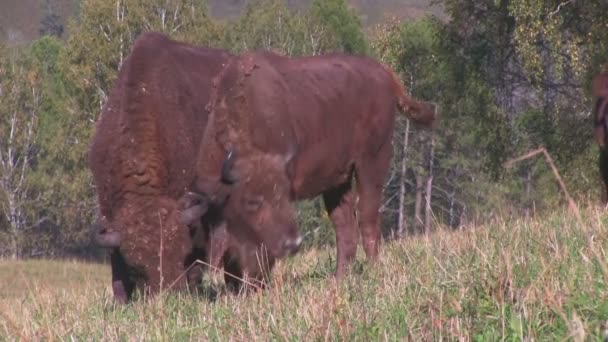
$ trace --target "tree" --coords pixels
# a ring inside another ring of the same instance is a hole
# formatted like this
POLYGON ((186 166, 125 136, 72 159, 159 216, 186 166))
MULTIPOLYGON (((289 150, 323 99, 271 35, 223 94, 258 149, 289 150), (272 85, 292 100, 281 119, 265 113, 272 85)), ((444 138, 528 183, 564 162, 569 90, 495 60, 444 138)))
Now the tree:
POLYGON ((39 116, 41 92, 39 73, 29 56, 17 50, 10 51, 2 47, 0 51, 0 176, 0 207, 8 225, 0 230, 1 234, 9 241, 7 248, 2 254, 8 253, 14 258, 20 257, 23 248, 24 236, 31 227, 30 223, 31 212, 27 209, 31 203, 29 177, 32 171, 32 165, 35 154, 35 147, 36 133, 39 116))
POLYGON ((289 56, 316 55, 338 48, 338 38, 323 20, 312 10, 305 12, 296 12, 289 9, 284 0, 258 0, 249 3, 240 17, 227 26, 225 39, 223 45, 227 48, 235 52, 260 49, 274 50, 289 56))
MULTIPOLYGON (((389 222, 395 222, 400 236, 408 225, 411 232, 431 229, 431 217, 452 227, 459 226, 466 208, 468 217, 487 216, 493 215, 491 208, 499 206, 506 200, 504 189, 495 181, 502 176, 502 162, 507 158, 511 145, 508 115, 497 103, 501 102, 495 95, 497 70, 490 68, 490 60, 499 57, 500 53, 480 47, 482 34, 475 34, 476 39, 469 38, 461 23, 472 19, 456 17, 457 24, 445 23, 430 17, 411 22, 400 23, 395 21, 379 27, 375 32, 371 45, 376 55, 400 73, 407 87, 413 96, 434 102, 438 105, 439 123, 433 134, 413 130, 402 117, 398 117, 394 146, 396 146, 393 173, 385 191, 388 207, 389 222), (412 224, 403 221, 412 220, 412 224)), ((498 39, 485 32, 487 44, 496 44, 498 39)), ((481 24, 474 28, 479 30, 486 24, 481 24)))
POLYGON ((54 11, 50 2, 50 0, 46 0, 46 14, 43 18, 40 24, 39 34, 42 36, 47 35, 53 35, 57 37, 61 37, 63 35, 64 29, 62 22, 61 24, 61 19, 54 11))
POLYGON ((31 54, 40 71, 42 87, 37 144, 36 164, 32 176, 32 184, 39 197, 34 206, 39 217, 45 217, 47 221, 44 231, 45 237, 39 237, 49 242, 49 253, 59 250, 77 249, 88 245, 90 223, 93 219, 94 209, 94 194, 90 182, 90 177, 86 157, 91 129, 90 124, 78 110, 78 106, 68 91, 66 76, 61 64, 61 56, 66 48, 58 38, 46 36, 36 41, 31 46, 31 54))
POLYGON ((335 37, 339 49, 344 52, 351 54, 366 54, 368 50, 367 42, 363 32, 361 21, 358 15, 354 10, 349 8, 346 0, 313 0, 310 11, 313 16, 319 19, 322 24, 329 28, 335 37))
POLYGON ((107 99, 108 92, 124 59, 129 53, 136 38, 144 31, 159 31, 181 41, 212 46, 218 45, 222 35, 221 27, 211 20, 205 2, 192 0, 155 0, 151 1, 137 0, 82 0, 79 18, 69 23, 70 36, 68 40, 68 46, 63 57, 67 77, 73 87, 72 91, 86 119, 93 123, 107 99))

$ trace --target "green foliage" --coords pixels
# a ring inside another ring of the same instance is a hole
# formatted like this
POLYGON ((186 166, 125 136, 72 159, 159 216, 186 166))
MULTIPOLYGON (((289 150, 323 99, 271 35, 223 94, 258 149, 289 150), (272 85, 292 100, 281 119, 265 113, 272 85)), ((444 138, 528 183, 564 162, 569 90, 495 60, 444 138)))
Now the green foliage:
POLYGON ((81 110, 88 120, 93 121, 106 100, 111 86, 124 59, 128 55, 137 36, 144 31, 157 31, 165 33, 176 39, 204 45, 213 45, 217 43, 222 33, 220 26, 211 20, 205 3, 200 1, 176 0, 167 1, 161 0, 150 1, 132 0, 119 1, 99 0, 82 0, 79 18, 68 23, 71 34, 68 39, 64 63, 66 70, 66 76, 71 84, 81 110))
MULTIPOLYGON (((509 128, 505 115, 497 108, 490 84, 474 62, 466 56, 456 54, 461 45, 445 38, 450 34, 449 27, 434 18, 427 18, 405 23, 391 22, 376 29, 372 43, 378 57, 391 66, 402 75, 405 84, 414 97, 436 103, 438 107, 439 123, 432 133, 415 130, 410 138, 407 166, 418 177, 427 177, 430 173, 429 166, 430 134, 434 135, 433 190, 432 210, 437 221, 458 225, 460 214, 469 207, 468 218, 493 215, 492 207, 502 205, 503 191, 491 183, 502 174, 502 164, 509 148, 508 140, 509 128)), ((406 183, 411 184, 407 193, 408 212, 414 213, 414 197, 416 192, 423 191, 414 187, 416 179, 407 175, 406 183)), ((398 125, 395 146, 401 152, 405 125, 398 125)), ((398 151, 394 160, 396 169, 400 169, 399 165, 403 157, 398 151)), ((390 198, 396 190, 388 188, 385 197, 390 198)), ((396 177, 403 177, 399 171, 396 177)))
POLYGON ((347 7, 343 0, 338 1, 334 0, 319 2, 313 2, 311 8, 306 11, 299 11, 291 10, 283 0, 257 0, 249 3, 240 17, 227 25, 225 38, 222 45, 235 52, 259 49, 273 50, 289 56, 316 55, 335 50, 341 50, 351 53, 366 53, 366 42, 358 17, 347 7))
POLYGON ((339 49, 344 52, 351 54, 366 54, 368 50, 367 42, 363 34, 361 21, 358 15, 353 9, 349 8, 347 1, 343 0, 313 0, 311 11, 312 16, 316 18, 331 31, 336 38, 339 49))
POLYGON ((556 78, 560 79, 564 76, 566 71, 570 70, 575 77, 581 77, 591 62, 599 55, 606 57, 605 47, 607 35, 604 14, 608 9, 608 3, 599 0, 579 1, 550 2, 535 0, 514 0, 508 2, 509 11, 515 21, 515 32, 514 36, 520 56, 531 78, 538 80, 546 73, 551 72, 556 78), (548 65, 548 59, 552 60, 548 65))
POLYGON ((65 48, 62 42, 52 37, 44 37, 32 44, 31 52, 36 62, 40 67, 43 80, 43 88, 40 119, 40 127, 38 131, 38 148, 37 161, 34 173, 34 181, 39 193, 39 198, 36 205, 39 214, 51 223, 52 242, 57 245, 78 246, 87 245, 89 236, 88 229, 92 220, 94 211, 91 200, 94 194, 90 182, 90 177, 86 160, 86 154, 91 135, 90 125, 76 109, 77 105, 71 97, 66 85, 67 79, 61 64, 61 57, 65 48))
MULTIPOLYGON (((429 17, 414 21, 384 23, 369 35, 363 31, 360 17, 345 0, 313 1, 306 7, 282 0, 258 0, 249 2, 240 16, 222 23, 211 18, 205 1, 177 0, 81 0, 79 16, 69 22, 64 41, 49 35, 20 48, 0 48, 2 146, 6 147, 13 113, 18 113, 20 138, 12 141, 26 158, 23 187, 18 188, 21 212, 16 216, 0 216, 1 241, 7 246, 15 231, 27 232, 18 244, 33 254, 43 253, 41 245, 60 250, 85 248, 96 203, 86 159, 94 123, 104 105, 118 71, 140 33, 152 30, 166 33, 172 38, 200 45, 222 47, 235 52, 269 48, 290 56, 315 55, 336 51, 375 56, 398 72, 413 97, 438 104, 439 123, 432 133, 410 127, 406 171, 401 175, 402 152, 407 120, 399 115, 393 144, 395 150, 390 179, 386 184, 383 211, 390 230, 401 205, 406 206, 406 216, 412 221, 416 190, 416 181, 430 176, 431 136, 434 143, 433 160, 432 216, 436 221, 459 225, 460 219, 471 220, 491 217, 500 211, 547 210, 563 201, 552 174, 541 159, 525 162, 506 172, 504 161, 543 144, 552 155, 572 195, 581 198, 597 195, 597 149, 591 139, 589 81, 607 58, 605 4, 599 0, 552 3, 533 0, 441 0, 450 22, 429 17), (397 200, 402 178, 406 184, 406 199, 402 205, 397 200), (19 222, 19 230, 11 229, 13 222, 19 222), (26 139, 29 126, 32 136, 26 139)), ((332 244, 336 237, 320 198, 298 204, 299 223, 309 245, 332 244)), ((11 182, 4 182, 0 203, 6 207, 11 182)), ((3 172, 4 179, 18 179, 19 172, 3 172)))
POLYGON ((26 52, 20 49, 8 50, 0 45, 0 210, 5 219, 0 229, 0 240, 2 247, 0 254, 5 254, 17 257, 22 255, 27 234, 32 227, 30 226, 31 218, 37 213, 30 207, 35 200, 35 194, 32 190, 30 181, 32 164, 35 160, 36 150, 36 134, 39 123, 41 104, 41 75, 39 69, 31 57, 26 52))
POLYGON ((274 50, 280 53, 292 56, 293 55, 313 54, 318 53, 326 47, 328 38, 323 35, 320 23, 316 22, 309 15, 297 13, 289 9, 283 0, 257 0, 248 4, 243 13, 239 18, 228 25, 224 46, 235 52, 248 51, 259 49, 274 50))

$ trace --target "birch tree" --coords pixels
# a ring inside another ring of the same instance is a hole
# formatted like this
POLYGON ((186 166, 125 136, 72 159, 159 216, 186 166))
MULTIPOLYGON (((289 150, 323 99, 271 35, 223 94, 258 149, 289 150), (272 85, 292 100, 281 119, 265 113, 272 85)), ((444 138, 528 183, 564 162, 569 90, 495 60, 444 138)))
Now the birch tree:
POLYGON ((22 249, 23 238, 26 232, 33 227, 30 220, 31 214, 29 207, 32 201, 29 197, 29 176, 32 170, 32 164, 35 153, 35 143, 40 101, 40 84, 37 70, 33 66, 30 60, 17 53, 12 53, 4 49, 0 49, 0 207, 7 223, 7 227, 0 227, 0 233, 6 236, 9 243, 4 251, 0 250, 1 254, 9 254, 13 258, 19 257, 22 249))

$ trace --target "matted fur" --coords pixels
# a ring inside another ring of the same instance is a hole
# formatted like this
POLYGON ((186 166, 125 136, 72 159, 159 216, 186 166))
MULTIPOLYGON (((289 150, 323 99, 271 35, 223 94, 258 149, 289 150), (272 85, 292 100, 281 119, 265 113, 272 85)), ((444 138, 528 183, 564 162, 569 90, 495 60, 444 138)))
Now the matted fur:
MULTIPOLYGON (((125 59, 107 102, 96 125, 95 134, 89 150, 89 160, 98 196, 100 223, 105 232, 120 232, 120 246, 112 251, 113 286, 115 298, 122 303, 128 300, 134 287, 142 288, 152 294, 172 284, 184 270, 184 262, 192 258, 193 248, 189 229, 181 224, 179 217, 181 209, 177 201, 195 177, 195 158, 208 118, 207 106, 213 77, 218 74, 231 56, 224 50, 198 47, 174 41, 159 33, 149 32, 139 36, 129 56, 125 59)), ((187 283, 184 278, 175 284, 175 288, 182 288, 187 283)), ((197 245, 204 245, 209 238, 206 234, 197 245)))

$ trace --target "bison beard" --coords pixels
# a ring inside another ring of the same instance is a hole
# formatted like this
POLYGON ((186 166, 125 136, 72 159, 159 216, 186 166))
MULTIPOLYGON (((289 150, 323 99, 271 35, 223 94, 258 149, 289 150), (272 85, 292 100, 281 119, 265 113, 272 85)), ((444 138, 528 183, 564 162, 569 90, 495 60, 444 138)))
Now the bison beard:
MULTIPOLYGON (((184 192, 195 178, 195 158, 208 118, 207 106, 214 76, 220 72, 231 56, 224 50, 201 48, 174 41, 159 33, 149 32, 139 35, 131 53, 125 60, 98 122, 89 152, 89 163, 96 187, 99 205, 99 223, 94 229, 94 239, 98 245, 111 249, 112 285, 115 299, 122 303, 129 301, 135 288, 154 294, 172 284, 177 289, 200 282, 202 267, 197 266, 185 277, 179 277, 195 259, 207 260, 212 249, 213 266, 217 267, 230 252, 231 237, 201 218, 208 210, 207 203, 184 192), (185 227, 184 219, 190 223, 190 227, 185 227)), ((229 266, 235 268, 233 261, 229 266)))
POLYGON ((210 103, 212 109, 197 159, 197 178, 190 190, 222 207, 229 232, 242 242, 267 246, 272 256, 279 257, 296 251, 302 241, 295 223, 294 201, 322 195, 328 212, 336 230, 338 254, 336 276, 341 279, 356 253, 358 234, 362 235, 364 249, 369 260, 376 259, 380 240, 379 209, 382 192, 392 153, 392 139, 396 106, 406 113, 414 123, 431 128, 435 120, 435 108, 408 97, 398 77, 389 69, 371 58, 341 55, 290 58, 263 51, 245 54, 230 61, 214 82, 210 103), (358 223, 354 212, 358 208, 358 223), (357 193, 353 187, 353 179, 356 183, 357 193))

